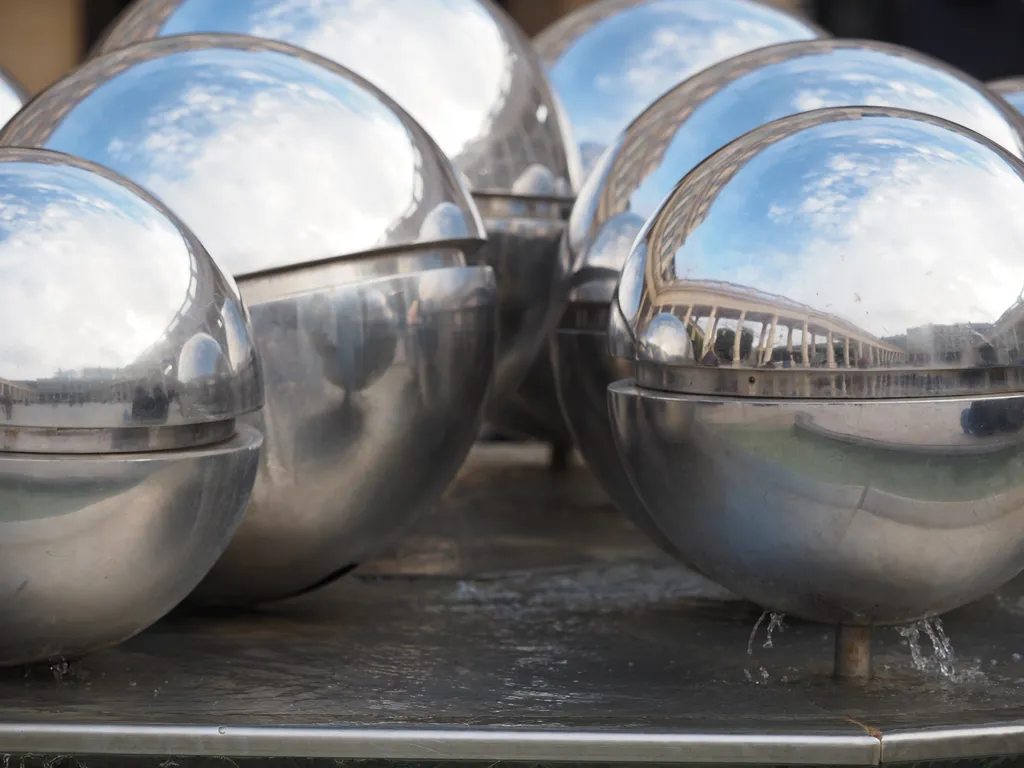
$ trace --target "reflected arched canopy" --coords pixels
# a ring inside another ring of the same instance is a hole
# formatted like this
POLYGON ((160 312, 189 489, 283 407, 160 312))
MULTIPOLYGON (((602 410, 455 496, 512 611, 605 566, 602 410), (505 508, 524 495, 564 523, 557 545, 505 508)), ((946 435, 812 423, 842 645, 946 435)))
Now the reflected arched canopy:
POLYGON ((1022 391, 1024 352, 1024 219, 1015 213, 1024 205, 1024 163, 993 143, 945 120, 890 108, 836 108, 810 112, 776 121, 744 136, 703 162, 670 193, 643 231, 623 271, 616 299, 623 322, 611 323, 616 348, 635 350, 639 382, 676 391, 818 397, 824 385, 832 396, 930 395, 1022 391), (870 383, 856 377, 870 372, 870 383), (666 323, 669 314, 682 323, 666 323))
POLYGON ((463 174, 474 193, 509 194, 525 174, 537 167, 544 169, 545 184, 527 193, 545 195, 552 185, 558 196, 570 196, 578 175, 578 159, 564 135, 557 106, 532 46, 512 20, 489 0, 232 0, 141 0, 119 19, 98 48, 102 53, 153 37, 198 33, 236 33, 281 41, 312 51, 355 71, 389 94, 426 128, 463 174))
POLYGON ((57 153, 20 149, 1 149, 0 154, 0 399, 4 403, 0 424, 20 429, 5 432, 4 450, 35 450, 18 441, 31 440, 34 429, 97 430, 149 425, 168 426, 229 420, 262 405, 262 383, 247 319, 229 332, 221 320, 223 306, 240 319, 247 317, 233 282, 216 268, 201 244, 164 206, 132 184, 95 165, 57 153), (205 338, 221 358, 216 391, 195 393, 198 410, 190 415, 169 409, 154 421, 153 413, 136 408, 139 397, 172 399, 189 384, 178 376, 191 363, 188 352, 195 337, 205 338))
POLYGON ((665 91, 702 70, 731 57, 769 45, 825 37, 825 33, 803 18, 758 0, 597 0, 560 19, 537 37, 535 44, 547 68, 553 87, 567 113, 573 136, 579 145, 586 175, 601 154, 640 112, 665 91))
POLYGON ((479 216, 448 161, 419 125, 375 88, 346 70, 296 48, 250 38, 208 35, 151 41, 90 61, 38 97, 0 132, 0 144, 51 148, 108 166, 156 194, 177 212, 229 273, 242 276, 383 248, 447 242, 453 246, 484 237, 479 216))
POLYGON ((870 41, 822 40, 789 43, 757 50, 710 67, 669 91, 644 111, 608 151, 580 194, 570 225, 570 242, 577 279, 590 281, 575 293, 576 300, 609 300, 614 279, 624 263, 636 234, 679 180, 710 155, 738 137, 773 120, 821 108, 852 106, 884 106, 906 109, 947 119, 984 135, 1018 157, 1024 157, 1024 138, 1021 120, 1010 108, 976 81, 942 63, 908 49, 870 41))

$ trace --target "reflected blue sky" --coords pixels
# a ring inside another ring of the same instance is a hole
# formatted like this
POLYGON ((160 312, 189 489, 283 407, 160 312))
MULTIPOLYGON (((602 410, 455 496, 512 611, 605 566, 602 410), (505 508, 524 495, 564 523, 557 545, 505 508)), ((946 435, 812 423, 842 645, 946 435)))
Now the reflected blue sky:
POLYGON ((656 0, 626 7, 589 28, 549 67, 552 82, 567 111, 577 143, 607 146, 654 99, 682 80, 718 62, 747 51, 782 42, 816 38, 819 34, 801 20, 750 0, 656 0))
MULTIPOLYGON (((890 336, 927 323, 992 322, 1015 301, 1024 286, 1024 185, 1021 168, 986 145, 944 127, 904 118, 874 116, 863 119, 821 123, 759 148, 719 190, 701 223, 678 245, 652 259, 672 259, 677 280, 722 280, 779 295, 848 320, 876 336, 890 336)), ((746 139, 734 145, 688 179, 669 200, 660 215, 673 215, 672 206, 706 172, 713 172, 750 145, 746 139)))
POLYGON ((90 368, 122 368, 129 365, 161 337, 190 293, 192 253, 182 234, 161 212, 133 192, 108 179, 74 166, 19 162, 0 162, 0 290, 0 378, 12 381, 51 377, 59 370, 90 368))
POLYGON ((206 333, 198 333, 193 336, 183 345, 178 362, 177 379, 183 383, 196 383, 215 380, 219 375, 223 375, 230 366, 218 342, 206 333))

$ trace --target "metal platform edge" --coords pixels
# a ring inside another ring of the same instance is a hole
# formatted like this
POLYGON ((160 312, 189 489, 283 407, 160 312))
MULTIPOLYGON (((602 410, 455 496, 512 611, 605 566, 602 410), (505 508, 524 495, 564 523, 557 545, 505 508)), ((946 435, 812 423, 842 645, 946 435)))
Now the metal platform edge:
POLYGON ((859 766, 1024 755, 1024 720, 1000 725, 896 729, 884 733, 866 726, 864 735, 831 735, 819 733, 689 732, 653 732, 563 729, 386 727, 269 727, 138 725, 52 725, 0 723, 0 754, 71 754, 101 756, 174 756, 178 757, 378 759, 429 761, 521 761, 551 763, 765 764, 859 766))
POLYGON ((886 763, 904 763, 943 760, 947 761, 989 757, 1019 756, 1024 755, 1024 721, 1016 721, 1003 724, 982 726, 893 729, 883 734, 881 740, 881 762, 886 763))
POLYGON ((383 759, 425 761, 508 761, 552 763, 770 764, 848 766, 878 766, 881 756, 881 741, 873 735, 833 735, 818 733, 766 733, 649 732, 602 730, 490 728, 326 727, 267 727, 127 725, 53 725, 2 723, 0 727, 0 754, 257 758, 383 759))

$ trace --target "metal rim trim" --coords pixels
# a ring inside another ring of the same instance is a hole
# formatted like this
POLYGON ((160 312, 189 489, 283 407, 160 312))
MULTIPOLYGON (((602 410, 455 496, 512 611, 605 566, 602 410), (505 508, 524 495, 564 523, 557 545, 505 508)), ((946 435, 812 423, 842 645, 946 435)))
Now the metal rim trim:
POLYGON ((0 430, 0 456, 7 453, 24 454, 77 454, 81 455, 141 453, 184 450, 204 447, 229 440, 236 432, 235 418, 213 422, 170 426, 110 428, 56 428, 10 427, 0 430))
POLYGON ((1024 390, 1024 367, 1014 366, 933 369, 915 368, 862 369, 846 368, 806 368, 796 364, 790 368, 743 368, 670 365, 638 361, 636 379, 637 387, 681 394, 792 400, 811 399, 842 399, 859 400, 1020 395, 1024 390))

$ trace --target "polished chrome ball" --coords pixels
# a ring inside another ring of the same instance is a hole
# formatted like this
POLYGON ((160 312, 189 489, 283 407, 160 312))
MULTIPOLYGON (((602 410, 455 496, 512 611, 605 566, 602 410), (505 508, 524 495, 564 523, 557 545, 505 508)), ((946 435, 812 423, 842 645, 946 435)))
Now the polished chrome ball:
POLYGON ((731 590, 770 609, 824 622, 887 624, 911 621, 955 608, 1006 582, 1024 567, 1024 377, 1023 338, 1024 234, 1024 164, 999 145, 945 120, 899 109, 852 107, 819 110, 778 120, 744 135, 703 162, 672 190, 642 231, 622 273, 610 318, 610 348, 636 367, 636 376, 609 388, 613 425, 627 471, 647 509, 686 561, 731 590))
MULTIPOLYGON (((569 13, 539 34, 534 43, 547 68, 550 80, 568 115, 572 133, 578 143, 585 173, 591 171, 601 154, 643 109, 675 84, 731 56, 772 44, 822 37, 825 33, 803 18, 756 0, 597 0, 569 13)), ((566 429, 558 407, 558 397, 550 387, 552 349, 541 353, 517 397, 511 400, 493 420, 500 425, 520 429, 546 440, 564 439, 566 429)), ((603 407, 603 387, 597 395, 603 407)))
POLYGON ((110 51, 136 41, 161 36, 211 32, 246 34, 293 44, 348 67, 381 88, 423 125, 458 169, 474 195, 486 224, 489 243, 475 258, 495 269, 500 292, 499 350, 492 394, 492 410, 515 391, 538 353, 557 316, 562 289, 558 244, 579 177, 579 160, 535 51, 513 21, 489 0, 191 0, 137 0, 100 43, 100 51, 110 51))
POLYGON ((240 523, 257 471, 261 434, 235 421, 262 405, 262 382, 246 313, 233 282, 219 271, 198 241, 160 202, 105 169, 55 153, 5 148, 0 151, 0 624, 0 666, 79 656, 126 639, 154 623, 180 602, 207 575, 240 523))
POLYGON ((0 68, 0 127, 18 111, 28 99, 27 94, 21 85, 6 71, 0 68))
POLYGON ((373 86, 339 66, 294 47, 249 37, 198 35, 152 40, 90 61, 38 97, 0 135, 0 143, 43 146, 86 157, 115 169, 156 193, 190 225, 220 264, 235 274, 250 311, 266 379, 267 405, 252 421, 266 436, 261 469, 243 526, 228 552, 196 594, 209 601, 246 603, 288 596, 314 587, 386 545, 443 492, 473 444, 493 367, 496 316, 492 270, 464 265, 486 238, 477 210, 448 160, 418 124, 373 86))
POLYGON ((825 32, 800 16, 757 0, 596 0, 566 15, 538 35, 534 43, 547 69, 553 87, 566 112, 574 139, 578 142, 585 173, 589 173, 599 156, 646 107, 671 87, 705 69, 731 57, 773 44, 827 37, 825 32))
POLYGON ((1024 113, 1024 78, 1019 77, 1015 78, 1009 78, 993 81, 987 84, 989 89, 1001 97, 1015 109, 1019 112, 1024 113))
MULTIPOLYGON (((1018 157, 1024 155, 1021 123, 1008 106, 964 74, 910 49, 868 41, 819 40, 790 43, 760 49, 715 65, 668 91, 637 118, 602 158, 582 190, 570 222, 568 244, 572 266, 569 305, 553 341, 556 376, 562 408, 582 454, 618 505, 640 523, 645 514, 618 460, 611 431, 605 394, 608 384, 629 374, 606 353, 607 310, 618 276, 638 232, 676 183, 707 157, 741 135, 777 118, 827 107, 866 105, 898 107, 942 117, 985 135, 1018 157)), ((666 540, 648 523, 641 524, 664 545, 666 540)), ((745 351, 752 342, 748 336, 739 340, 745 351)))

